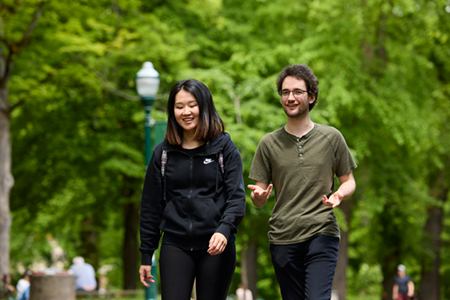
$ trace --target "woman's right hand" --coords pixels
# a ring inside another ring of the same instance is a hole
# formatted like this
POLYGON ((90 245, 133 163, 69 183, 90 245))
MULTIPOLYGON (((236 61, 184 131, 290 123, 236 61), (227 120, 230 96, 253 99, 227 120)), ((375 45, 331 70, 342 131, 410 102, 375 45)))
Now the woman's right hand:
POLYGON ((150 282, 155 283, 154 278, 151 274, 151 265, 141 265, 140 269, 139 270, 140 277, 140 281, 146 288, 150 287, 150 284, 147 282, 150 282))

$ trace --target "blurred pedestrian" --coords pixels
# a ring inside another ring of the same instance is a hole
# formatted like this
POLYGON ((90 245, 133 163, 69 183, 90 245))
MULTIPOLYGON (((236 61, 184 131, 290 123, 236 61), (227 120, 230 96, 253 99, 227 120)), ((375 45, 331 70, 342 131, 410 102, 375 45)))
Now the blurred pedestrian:
POLYGON ((18 300, 29 300, 30 298, 30 286, 28 286, 25 290, 20 299, 19 297, 18 300))
POLYGON ((243 284, 239 284, 238 288, 236 291, 237 300, 253 300, 253 296, 251 290, 249 289, 244 288, 243 284))
POLYGON ((395 282, 393 288, 393 300, 411 300, 414 295, 414 284, 410 276, 406 275, 406 267, 402 264, 400 264, 397 268, 397 275, 395 278, 395 282))
POLYGON ((12 297, 15 290, 14 286, 11 285, 11 279, 10 274, 4 274, 0 283, 0 297, 1 297, 14 300, 13 299, 15 298, 12 297))
POLYGON ((167 106, 168 120, 165 140, 156 146, 147 169, 141 202, 140 229, 142 259, 139 273, 142 284, 148 288, 154 281, 151 270, 153 252, 158 248, 161 232, 164 232, 160 255, 161 296, 163 300, 189 299, 195 281, 196 300, 225 300, 227 295, 236 264, 235 232, 245 213, 245 195, 242 160, 238 150, 225 130, 225 126, 215 108, 212 96, 205 84, 193 79, 187 79, 175 84, 170 93, 167 106))
POLYGON ((76 291, 92 291, 96 289, 97 283, 95 277, 95 271, 91 264, 85 263, 84 257, 78 256, 73 259, 73 263, 70 268, 73 272, 76 278, 76 291))
POLYGON ((30 277, 32 273, 30 270, 26 270, 22 276, 22 277, 18 282, 16 286, 17 292, 16 298, 17 300, 21 300, 23 295, 27 289, 30 285, 30 277))

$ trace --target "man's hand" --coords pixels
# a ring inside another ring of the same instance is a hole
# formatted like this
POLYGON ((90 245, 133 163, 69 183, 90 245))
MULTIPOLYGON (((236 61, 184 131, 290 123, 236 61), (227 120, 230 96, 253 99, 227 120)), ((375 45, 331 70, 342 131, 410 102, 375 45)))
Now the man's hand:
POLYGON ((227 245, 227 241, 226 237, 222 234, 218 232, 214 233, 209 242, 209 248, 207 251, 210 255, 214 255, 221 254, 225 249, 227 245))
POLYGON ((338 177, 340 183, 340 187, 339 188, 335 193, 331 195, 329 199, 328 199, 326 195, 323 196, 322 201, 324 205, 328 206, 332 206, 333 208, 339 206, 340 204, 343 200, 348 198, 354 193, 356 186, 355 180, 353 176, 352 172, 349 173, 338 177))
POLYGON ((328 206, 332 206, 332 208, 334 208, 340 205, 340 204, 344 198, 344 195, 338 190, 328 198, 327 197, 326 195, 323 196, 322 201, 324 205, 328 206))
POLYGON ((266 203, 270 196, 273 188, 273 184, 269 184, 269 185, 262 183, 258 182, 254 185, 248 185, 247 187, 252 190, 251 194, 251 198, 254 204, 259 207, 263 206, 266 203))
POLYGON ((151 274, 151 265, 141 265, 140 269, 139 270, 140 277, 140 281, 146 288, 150 287, 150 285, 147 281, 154 283, 155 282, 153 278, 154 278, 151 274))
POLYGON ((95 290, 96 287, 93 285, 86 285, 82 287, 84 290, 85 291, 91 291, 95 290))

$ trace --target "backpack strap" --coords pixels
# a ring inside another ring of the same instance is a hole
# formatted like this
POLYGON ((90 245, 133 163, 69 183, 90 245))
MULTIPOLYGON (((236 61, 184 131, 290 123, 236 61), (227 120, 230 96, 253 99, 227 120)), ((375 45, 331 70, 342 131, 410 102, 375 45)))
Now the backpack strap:
POLYGON ((216 157, 218 157, 218 164, 216 164, 216 195, 217 197, 219 182, 219 165, 222 173, 223 175, 224 173, 224 163, 223 154, 222 152, 218 152, 220 153, 216 154, 216 157))
POLYGON ((165 168, 167 160, 167 151, 165 150, 163 150, 161 158, 161 175, 163 183, 163 197, 164 203, 166 203, 167 205, 166 198, 166 180, 164 180, 165 170, 165 168))
POLYGON ((167 160, 167 151, 165 150, 163 150, 161 158, 161 172, 162 178, 164 178, 165 172, 165 167, 167 160))
POLYGON ((223 154, 221 151, 219 154, 219 164, 223 175, 224 171, 224 163, 223 154))

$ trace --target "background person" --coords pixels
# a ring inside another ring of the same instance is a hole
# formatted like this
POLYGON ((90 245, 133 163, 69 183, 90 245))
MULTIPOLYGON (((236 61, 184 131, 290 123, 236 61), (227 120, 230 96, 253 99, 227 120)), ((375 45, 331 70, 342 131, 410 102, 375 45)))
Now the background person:
POLYGON ((406 272, 406 267, 402 264, 400 264, 397 268, 397 274, 395 278, 395 282, 393 288, 393 300, 407 300, 411 299, 414 295, 414 284, 410 276, 406 275, 405 270, 406 272))
POLYGON ((78 256, 73 259, 73 263, 70 268, 73 272, 76 278, 76 290, 79 291, 87 291, 87 292, 95 290, 97 286, 97 283, 95 277, 95 271, 91 264, 85 263, 84 257, 78 256))
POLYGON ((22 297, 25 292, 30 285, 30 277, 32 273, 30 270, 26 270, 23 275, 21 279, 18 282, 16 286, 17 292, 16 298, 17 300, 21 300, 22 297))
POLYGON ((355 182, 352 172, 356 165, 341 133, 335 128, 315 123, 310 118, 310 110, 316 105, 318 92, 318 81, 311 69, 305 65, 292 65, 283 69, 277 80, 277 90, 281 98, 281 105, 287 117, 287 125, 267 135, 260 141, 253 160, 249 177, 255 180, 255 185, 250 185, 252 202, 259 207, 265 205, 274 187, 276 202, 269 222, 270 226, 269 237, 272 260, 283 299, 287 300, 298 299, 309 299, 313 300, 330 299, 332 292, 332 283, 337 262, 340 233, 333 208, 352 195, 355 189, 355 182), (334 181, 335 174, 338 178, 340 183, 339 189, 335 192, 334 181))
POLYGON ((253 296, 251 290, 249 289, 245 289, 242 283, 240 284, 239 285, 237 291, 236 289, 236 294, 237 300, 253 300, 253 296))
POLYGON ((29 300, 30 298, 30 286, 28 286, 25 290, 20 299, 19 297, 18 300, 29 300))
POLYGON ((164 141, 158 144, 155 148, 148 166, 142 195, 140 221, 141 258, 140 277, 143 286, 150 287, 147 281, 154 282, 151 272, 152 254, 158 248, 161 232, 164 232, 160 255, 161 296, 163 300, 189 300, 195 278, 197 300, 221 300, 226 298, 236 264, 235 234, 245 212, 245 192, 242 173, 243 169, 240 153, 225 131, 225 127, 214 106, 212 95, 204 84, 194 79, 188 79, 176 83, 170 93, 167 107, 168 117, 167 130, 164 141))
POLYGON ((0 282, 0 297, 8 298, 9 299, 13 299, 12 297, 15 290, 14 286, 11 285, 11 279, 10 274, 5 274, 2 276, 2 280, 0 282))

